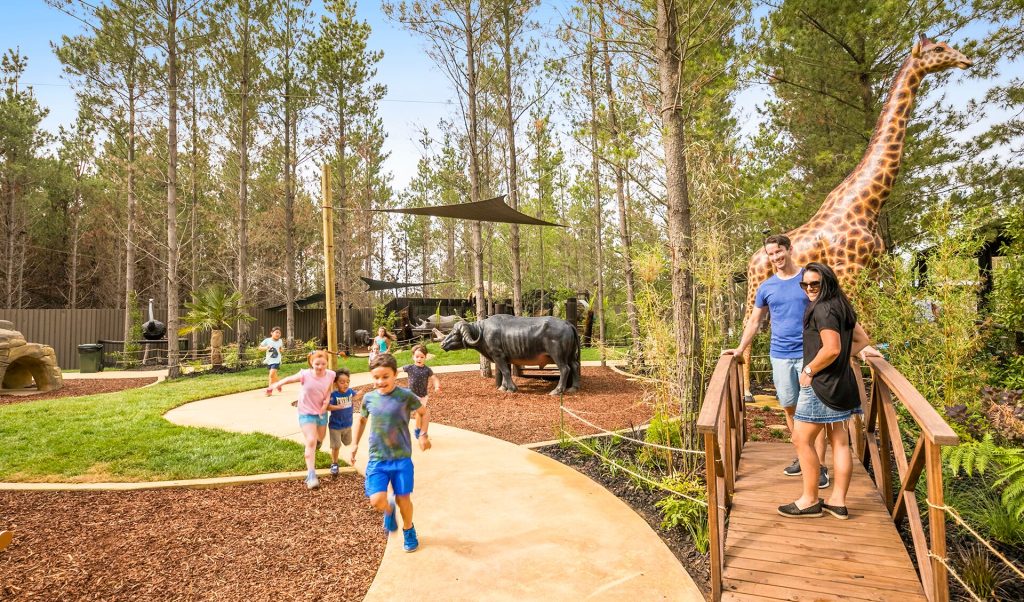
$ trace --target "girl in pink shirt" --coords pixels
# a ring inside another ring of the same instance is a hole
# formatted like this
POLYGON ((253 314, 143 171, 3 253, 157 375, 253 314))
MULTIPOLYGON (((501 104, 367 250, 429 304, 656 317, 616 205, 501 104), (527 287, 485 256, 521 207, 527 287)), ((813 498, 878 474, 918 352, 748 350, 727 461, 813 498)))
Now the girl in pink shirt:
MULTIPOLYGON (((297 404, 299 424, 305 440, 305 459, 307 470, 306 484, 309 489, 317 488, 319 484, 315 471, 315 455, 320 443, 325 438, 328 421, 327 409, 336 372, 327 369, 328 355, 323 351, 316 351, 308 358, 312 369, 305 369, 276 383, 276 388, 279 393, 283 385, 295 382, 302 383, 297 404)), ((267 391, 268 395, 274 387, 268 387, 267 391)))

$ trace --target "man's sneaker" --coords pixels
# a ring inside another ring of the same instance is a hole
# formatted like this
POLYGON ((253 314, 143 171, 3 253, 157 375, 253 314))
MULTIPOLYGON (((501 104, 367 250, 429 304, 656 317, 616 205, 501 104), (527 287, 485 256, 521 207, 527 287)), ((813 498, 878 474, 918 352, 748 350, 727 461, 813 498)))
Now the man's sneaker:
POLYGON ((330 474, 336 477, 339 473, 339 465, 336 463, 332 463, 330 467, 330 474))
POLYGON ((389 513, 384 513, 383 526, 386 532, 392 532, 396 531, 398 527, 396 517, 396 506, 393 498, 389 498, 389 513))
POLYGON ((319 481, 316 475, 311 475, 306 478, 305 483, 308 489, 312 490, 313 489, 317 489, 319 486, 319 481))
POLYGON ((791 464, 782 471, 787 476, 799 476, 802 474, 799 459, 795 459, 791 464))
POLYGON ((413 552, 417 550, 419 545, 415 528, 414 526, 407 530, 403 529, 404 542, 403 547, 405 552, 413 552))
POLYGON ((822 466, 820 469, 820 474, 819 478, 818 487, 820 489, 828 488, 830 485, 830 480, 827 467, 822 466))

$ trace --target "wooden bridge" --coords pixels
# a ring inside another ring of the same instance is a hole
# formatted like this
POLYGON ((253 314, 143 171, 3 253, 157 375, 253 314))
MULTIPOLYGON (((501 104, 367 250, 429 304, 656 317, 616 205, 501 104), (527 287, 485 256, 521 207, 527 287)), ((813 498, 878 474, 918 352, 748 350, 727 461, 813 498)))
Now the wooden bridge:
POLYGON ((723 353, 713 375, 697 424, 704 439, 707 476, 708 512, 713 600, 785 600, 796 601, 851 600, 948 602, 948 577, 943 562, 946 556, 941 461, 941 446, 958 444, 958 436, 900 373, 882 358, 868 358, 871 375, 868 388, 862 385, 860 393, 865 415, 851 420, 852 450, 857 455, 848 498, 851 519, 843 522, 827 515, 819 519, 788 519, 777 514, 777 507, 800 497, 801 480, 784 476, 781 471, 796 456, 792 444, 747 441, 738 357, 723 353), (913 452, 908 458, 900 432, 896 403, 901 403, 913 421, 912 430, 919 433, 913 452), (923 473, 927 487, 927 535, 914 490, 923 473), (896 527, 905 522, 911 534, 914 563, 896 527))

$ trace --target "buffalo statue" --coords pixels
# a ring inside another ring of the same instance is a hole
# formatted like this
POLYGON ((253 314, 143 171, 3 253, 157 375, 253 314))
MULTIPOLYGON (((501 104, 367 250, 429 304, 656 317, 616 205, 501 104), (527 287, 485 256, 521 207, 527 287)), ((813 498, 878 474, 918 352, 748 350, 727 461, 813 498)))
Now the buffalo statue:
POLYGON ((441 344, 443 351, 465 348, 473 349, 495 363, 497 369, 496 382, 500 391, 516 392, 517 388, 512 379, 511 365, 544 367, 552 363, 557 365, 560 375, 558 384, 551 394, 556 395, 566 392, 576 392, 580 386, 580 347, 578 334, 574 326, 562 319, 551 317, 518 317, 499 313, 479 322, 457 322, 441 344))

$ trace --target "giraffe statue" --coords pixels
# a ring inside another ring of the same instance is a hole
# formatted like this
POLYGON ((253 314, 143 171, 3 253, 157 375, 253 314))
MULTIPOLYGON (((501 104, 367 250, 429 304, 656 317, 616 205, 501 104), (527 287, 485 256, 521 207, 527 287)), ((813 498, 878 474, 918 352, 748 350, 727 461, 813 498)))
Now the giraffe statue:
MULTIPOLYGON (((966 70, 973 62, 944 42, 934 42, 921 34, 893 81, 865 153, 858 165, 827 197, 817 212, 808 222, 786 233, 792 242, 792 256, 795 263, 801 266, 813 261, 825 263, 833 269, 845 288, 851 283, 855 275, 873 259, 884 252, 884 245, 877 229, 880 210, 890 194, 900 168, 907 123, 919 85, 926 75, 956 67, 966 70)), ((751 257, 748 266, 748 285, 745 317, 749 319, 758 286, 773 274, 773 269, 763 248, 751 257)), ((749 359, 750 347, 744 351, 744 394, 750 395, 749 359)))

